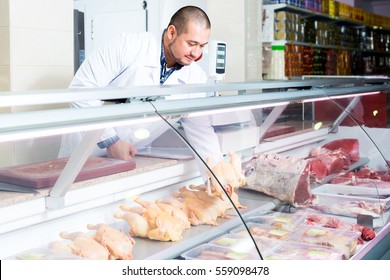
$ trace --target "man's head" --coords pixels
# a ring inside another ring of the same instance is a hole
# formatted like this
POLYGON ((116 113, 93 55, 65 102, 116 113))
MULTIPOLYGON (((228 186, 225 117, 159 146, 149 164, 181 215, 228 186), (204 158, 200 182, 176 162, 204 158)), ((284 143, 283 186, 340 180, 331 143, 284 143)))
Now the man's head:
POLYGON ((193 6, 187 6, 178 10, 172 17, 164 35, 164 49, 167 61, 168 67, 172 67, 177 63, 183 65, 188 65, 201 56, 203 49, 208 42, 211 30, 211 26, 210 21, 206 13, 200 8, 193 6))

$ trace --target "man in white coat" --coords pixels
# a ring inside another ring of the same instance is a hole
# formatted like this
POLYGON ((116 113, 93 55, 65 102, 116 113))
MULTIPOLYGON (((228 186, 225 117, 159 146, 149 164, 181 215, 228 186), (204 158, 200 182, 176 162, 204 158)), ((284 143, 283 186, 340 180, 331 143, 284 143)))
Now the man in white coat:
MULTIPOLYGON (((201 68, 195 61, 202 55, 203 48, 208 44, 211 28, 210 21, 206 13, 198 7, 192 6, 187 6, 178 10, 172 17, 168 26, 164 31, 162 35, 150 33, 123 34, 108 42, 101 48, 91 53, 80 67, 70 84, 70 88, 92 88, 138 86, 149 85, 184 84, 203 83, 207 82, 207 76, 201 68)), ((181 118, 181 122, 186 136, 190 143, 204 159, 211 157, 215 163, 222 159, 218 138, 214 131, 208 116, 203 117, 181 118)), ((132 133, 135 129, 112 128, 106 129, 97 145, 100 150, 100 154, 106 153, 108 157, 125 160, 130 160, 137 154, 137 141, 132 133)), ((81 139, 76 137, 65 137, 62 142, 59 156, 69 156, 81 139)), ((99 106, 103 105, 103 101, 99 100, 72 102, 71 107, 78 107, 99 106)), ((153 128, 154 139, 168 128, 162 129, 160 124, 153 128)))

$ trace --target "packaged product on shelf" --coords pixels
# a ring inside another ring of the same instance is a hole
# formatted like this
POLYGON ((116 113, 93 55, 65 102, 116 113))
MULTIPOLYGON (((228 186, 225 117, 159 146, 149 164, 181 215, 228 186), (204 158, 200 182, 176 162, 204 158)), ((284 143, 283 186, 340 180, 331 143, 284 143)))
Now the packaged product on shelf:
MULTIPOLYGON (((234 233, 230 234, 225 234, 214 239, 207 243, 229 248, 235 251, 240 251, 251 252, 256 253, 257 252, 253 241, 249 235, 245 235, 238 233, 234 233)), ((254 239, 258 248, 262 254, 270 250, 279 245, 281 241, 274 238, 269 238, 261 236, 253 236, 254 239)))
POLYGON ((276 256, 278 259, 299 260, 343 260, 343 252, 333 248, 311 244, 296 242, 289 241, 285 241, 278 246, 271 250, 267 251, 264 255, 264 259, 274 259, 276 256))
POLYGON ((360 232, 354 231, 346 231, 314 226, 303 226, 289 235, 289 240, 294 241, 313 244, 330 247, 343 252, 344 259, 348 259, 355 253, 358 241, 358 237, 360 236, 360 232))
POLYGON ((304 222, 304 217, 301 215, 294 214, 290 213, 276 212, 268 212, 263 214, 254 216, 248 218, 249 223, 250 222, 269 225, 273 227, 278 228, 289 230, 291 231, 297 229, 297 227, 303 224, 304 222))
MULTIPOLYGON (((289 239, 289 235, 291 234, 292 230, 288 229, 284 229, 264 224, 249 222, 248 221, 247 226, 248 228, 253 235, 258 236, 276 239, 279 240, 285 240, 289 239)), ((244 226, 240 226, 236 228, 235 228, 230 231, 230 233, 234 234, 238 234, 246 236, 248 234, 247 230, 244 226)))
POLYGON ((255 260, 260 258, 256 252, 256 254, 248 252, 239 251, 235 251, 229 248, 215 245, 211 244, 203 244, 189 250, 181 255, 184 259, 189 260, 247 260, 255 260))

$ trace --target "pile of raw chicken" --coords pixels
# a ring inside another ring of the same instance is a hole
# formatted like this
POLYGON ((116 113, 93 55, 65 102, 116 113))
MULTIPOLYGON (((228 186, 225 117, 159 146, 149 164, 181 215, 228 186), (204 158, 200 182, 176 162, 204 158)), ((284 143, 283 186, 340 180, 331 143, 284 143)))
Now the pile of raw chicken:
POLYGON ((241 167, 241 160, 235 152, 229 152, 230 161, 222 160, 208 171, 209 181, 206 185, 182 187, 171 196, 153 201, 143 200, 138 197, 133 198, 136 206, 122 204, 119 211, 114 214, 115 218, 123 220, 130 225, 128 234, 109 225, 104 224, 88 225, 87 229, 96 231, 92 235, 82 232, 62 232, 58 235, 63 239, 67 239, 52 242, 49 247, 57 252, 68 253, 88 259, 99 260, 128 260, 133 258, 133 249, 135 245, 134 236, 138 237, 162 241, 178 241, 182 239, 183 232, 192 226, 206 224, 214 226, 218 225, 217 218, 230 218, 225 212, 233 207, 232 201, 237 208, 246 208, 238 202, 237 189, 246 183, 241 167))

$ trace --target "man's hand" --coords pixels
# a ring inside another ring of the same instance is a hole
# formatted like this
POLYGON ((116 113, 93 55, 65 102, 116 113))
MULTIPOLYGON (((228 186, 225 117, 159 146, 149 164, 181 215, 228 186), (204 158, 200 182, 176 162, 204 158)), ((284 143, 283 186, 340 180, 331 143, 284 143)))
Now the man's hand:
POLYGON ((122 140, 119 140, 107 148, 107 154, 109 158, 119 159, 124 160, 130 160, 136 155, 137 151, 134 146, 122 140))

